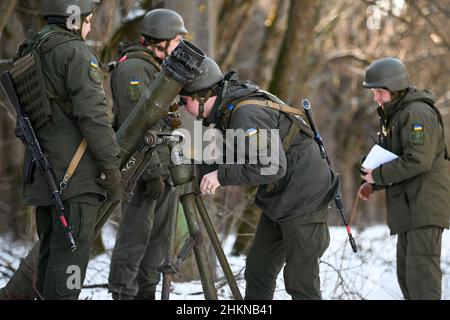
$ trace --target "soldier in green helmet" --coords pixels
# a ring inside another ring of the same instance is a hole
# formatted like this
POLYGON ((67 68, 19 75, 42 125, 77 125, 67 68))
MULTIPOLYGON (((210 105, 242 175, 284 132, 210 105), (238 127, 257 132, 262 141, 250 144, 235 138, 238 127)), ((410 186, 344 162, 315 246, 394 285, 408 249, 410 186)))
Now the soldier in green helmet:
MULTIPOLYGON (((120 151, 112 125, 106 111, 106 98, 103 88, 102 78, 95 52, 85 43, 85 39, 90 30, 93 13, 97 1, 89 0, 68 0, 64 1, 44 0, 42 13, 47 23, 43 30, 32 39, 27 40, 20 48, 15 61, 35 51, 39 58, 42 74, 33 75, 42 79, 46 90, 42 93, 49 102, 46 110, 33 110, 44 115, 32 114, 29 118, 44 119, 34 125, 37 137, 53 168, 56 180, 60 182, 67 173, 71 174, 71 178, 61 189, 66 218, 72 227, 77 248, 75 252, 71 251, 49 195, 40 174, 31 160, 30 152, 26 150, 24 169, 24 200, 27 205, 36 206, 36 222, 40 245, 36 288, 41 299, 77 299, 84 279, 94 235, 94 229, 96 214, 107 193, 114 198, 118 197, 120 184, 119 157, 120 151), (77 150, 82 150, 83 140, 87 143, 87 149, 75 156, 77 150)), ((1 294, 8 298, 7 287, 1 294)))
POLYGON ((407 70, 402 61, 396 58, 383 58, 372 63, 367 69, 363 86, 372 90, 374 100, 377 104, 382 126, 379 133, 382 135, 381 146, 396 154, 399 157, 372 170, 365 170, 364 181, 359 190, 359 197, 367 201, 375 190, 386 189, 387 222, 392 235, 398 235, 397 250, 397 274, 399 284, 405 299, 440 299, 442 274, 440 265, 442 230, 449 227, 450 213, 450 178, 448 170, 448 156, 445 141, 442 117, 435 105, 435 98, 432 92, 427 90, 419 90, 411 86, 407 70))
MULTIPOLYGON (((182 90, 181 96, 189 113, 201 120, 206 127, 212 124, 223 133, 224 139, 231 132, 243 132, 245 148, 242 160, 238 155, 241 150, 235 149, 237 153, 231 154, 232 163, 220 162, 208 167, 201 166, 202 179, 199 187, 203 194, 212 194, 219 186, 242 185, 259 185, 256 203, 262 210, 253 244, 247 256, 245 276, 246 282, 245 298, 251 300, 268 300, 273 299, 277 276, 284 267, 285 290, 295 299, 321 299, 319 272, 319 259, 328 247, 330 238, 327 224, 328 204, 333 199, 337 186, 337 182, 327 163, 323 160, 310 128, 304 119, 302 111, 288 106, 274 95, 262 90, 251 81, 240 81, 236 73, 230 72, 224 76, 214 60, 206 58, 201 65, 202 73, 193 83, 182 90), (270 153, 270 161, 261 156, 270 153)), ((233 146, 235 140, 226 143, 233 146)))
MULTIPOLYGON (((113 299, 132 299, 151 300, 155 299, 155 291, 161 275, 156 269, 164 262, 165 246, 168 240, 169 226, 168 220, 169 206, 172 184, 169 175, 168 167, 170 160, 170 152, 167 146, 161 145, 156 148, 156 152, 147 170, 139 181, 131 201, 122 203, 122 219, 119 227, 115 246, 112 255, 109 279, 109 288, 112 293, 113 299)), ((141 38, 139 44, 130 43, 122 44, 119 49, 120 60, 111 75, 111 84, 114 104, 115 124, 117 130, 136 105, 141 97, 148 89, 160 71, 162 62, 179 43, 183 35, 187 33, 182 17, 173 10, 165 9, 150 10, 144 17, 140 29, 141 38)), ((151 130, 162 131, 168 131, 172 129, 164 118, 151 130)))

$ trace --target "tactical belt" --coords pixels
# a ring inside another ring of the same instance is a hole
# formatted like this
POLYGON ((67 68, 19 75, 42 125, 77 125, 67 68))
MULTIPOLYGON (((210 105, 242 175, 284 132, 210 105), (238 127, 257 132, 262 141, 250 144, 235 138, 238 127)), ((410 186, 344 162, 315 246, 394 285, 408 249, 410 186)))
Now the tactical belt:
POLYGON ((63 179, 60 184, 60 191, 61 195, 62 193, 66 188, 72 176, 79 164, 81 160, 81 159, 85 152, 87 147, 87 143, 86 139, 83 139, 80 144, 71 161, 67 169, 63 179))

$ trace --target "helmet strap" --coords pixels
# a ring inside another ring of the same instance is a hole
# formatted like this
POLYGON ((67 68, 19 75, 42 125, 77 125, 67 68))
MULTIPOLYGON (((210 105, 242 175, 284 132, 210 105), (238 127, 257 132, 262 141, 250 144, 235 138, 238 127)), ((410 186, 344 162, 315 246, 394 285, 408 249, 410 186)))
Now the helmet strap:
POLYGON ((169 55, 168 48, 169 50, 171 40, 166 40, 166 43, 164 47, 159 46, 159 49, 164 52, 165 57, 166 59, 169 55))
POLYGON ((208 90, 207 94, 203 97, 200 97, 197 92, 193 94, 192 97, 193 98, 199 102, 199 106, 197 120, 203 120, 204 118, 204 110, 205 112, 204 106, 205 104, 209 99, 212 95, 212 90, 208 90))
MULTIPOLYGON (((164 47, 160 45, 153 42, 150 42, 149 45, 151 46, 152 50, 156 56, 156 50, 161 51, 164 53, 166 59, 169 55, 169 54, 168 50, 170 46, 170 40, 166 40, 166 43, 164 47)), ((144 43, 144 47, 145 45, 147 43, 144 43)))

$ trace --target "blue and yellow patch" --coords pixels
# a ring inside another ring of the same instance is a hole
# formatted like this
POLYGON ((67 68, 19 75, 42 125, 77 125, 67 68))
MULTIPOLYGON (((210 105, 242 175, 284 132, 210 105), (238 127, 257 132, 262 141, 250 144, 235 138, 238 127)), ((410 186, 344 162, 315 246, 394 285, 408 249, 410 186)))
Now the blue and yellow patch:
POLYGON ((99 69, 99 65, 97 59, 94 58, 90 60, 89 72, 88 72, 91 79, 96 83, 100 85, 104 82, 103 81, 101 73, 99 69))
POLYGON ((98 68, 98 61, 94 58, 95 59, 91 59, 90 63, 91 67, 98 68))
POLYGON ((423 145, 425 137, 424 128, 422 124, 413 124, 412 127, 412 131, 410 134, 410 142, 415 145, 423 145))
POLYGON ((139 87, 140 83, 141 83, 139 79, 135 78, 133 79, 131 79, 129 83, 127 95, 128 99, 131 103, 135 103, 135 102, 139 101, 141 94, 139 87))
POLYGON ((250 137, 256 134, 259 131, 255 128, 250 128, 246 130, 245 133, 246 137, 250 137))

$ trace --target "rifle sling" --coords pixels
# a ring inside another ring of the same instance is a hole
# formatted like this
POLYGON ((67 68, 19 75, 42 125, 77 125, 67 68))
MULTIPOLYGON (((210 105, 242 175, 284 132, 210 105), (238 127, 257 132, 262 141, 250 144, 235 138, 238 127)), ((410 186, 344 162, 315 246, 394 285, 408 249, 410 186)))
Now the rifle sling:
POLYGON ((60 194, 66 188, 72 176, 79 164, 87 148, 87 143, 86 139, 83 139, 77 149, 67 169, 63 179, 60 185, 61 191, 60 189, 60 194))

